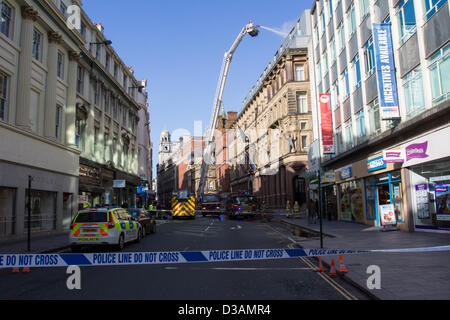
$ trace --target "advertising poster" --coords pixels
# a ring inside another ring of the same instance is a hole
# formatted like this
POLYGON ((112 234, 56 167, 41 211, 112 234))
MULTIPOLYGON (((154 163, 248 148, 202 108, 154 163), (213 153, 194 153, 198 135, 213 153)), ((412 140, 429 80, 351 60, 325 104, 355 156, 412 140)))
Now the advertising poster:
POLYGON ((380 204, 379 209, 382 226, 389 225, 394 225, 398 222, 396 220, 395 209, 394 204, 387 204, 385 205, 381 205, 380 204))
POLYGON ((415 186, 416 205, 417 211, 417 217, 420 219, 429 219, 430 217, 429 207, 428 202, 428 188, 427 184, 419 184, 415 186))
POLYGON ((330 98, 330 94, 319 94, 320 105, 321 119, 322 143, 323 149, 323 153, 326 154, 334 153, 333 134, 332 117, 331 113, 330 98))
POLYGON ((378 81, 380 108, 380 115, 382 120, 387 119, 398 118, 400 117, 396 82, 394 61, 391 34, 391 25, 387 23, 380 23, 378 24, 373 24, 374 52, 375 50, 376 69, 378 81))
POLYGON ((437 220, 446 221, 450 221, 450 184, 438 184, 440 185, 435 185, 435 196, 436 210, 437 220))

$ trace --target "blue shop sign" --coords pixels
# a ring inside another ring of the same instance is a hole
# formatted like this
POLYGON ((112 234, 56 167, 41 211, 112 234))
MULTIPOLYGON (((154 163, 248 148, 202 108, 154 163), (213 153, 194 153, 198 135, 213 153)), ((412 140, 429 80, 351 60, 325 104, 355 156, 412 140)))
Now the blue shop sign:
POLYGON ((384 157, 382 156, 380 156, 375 158, 367 160, 367 168, 368 172, 376 171, 378 170, 385 169, 387 168, 387 164, 384 161, 384 157))

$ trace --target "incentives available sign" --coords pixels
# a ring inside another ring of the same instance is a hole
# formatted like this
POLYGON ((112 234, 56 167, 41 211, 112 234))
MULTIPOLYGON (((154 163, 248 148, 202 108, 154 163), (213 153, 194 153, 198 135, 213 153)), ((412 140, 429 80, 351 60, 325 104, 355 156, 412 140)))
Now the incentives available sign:
POLYGON ((374 50, 375 50, 376 69, 377 73, 379 94, 380 106, 380 115, 382 120, 389 119, 398 118, 400 117, 396 83, 394 62, 392 46, 391 32, 391 28, 390 24, 384 23, 373 24, 374 50))

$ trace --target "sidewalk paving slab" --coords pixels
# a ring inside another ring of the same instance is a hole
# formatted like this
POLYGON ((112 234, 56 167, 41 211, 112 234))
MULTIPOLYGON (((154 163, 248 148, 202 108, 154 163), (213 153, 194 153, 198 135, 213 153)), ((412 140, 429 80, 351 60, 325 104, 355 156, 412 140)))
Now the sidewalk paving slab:
MULTIPOLYGON (((358 286, 367 290, 372 294, 381 299, 396 300, 450 300, 450 251, 443 251, 439 252, 407 253, 372 253, 356 255, 344 255, 344 262, 349 272, 344 276, 356 282, 358 286), (368 290, 367 281, 371 274, 367 273, 367 268, 371 265, 376 265, 380 267, 381 273, 381 289, 368 290)), ((333 237, 323 237, 323 248, 328 249, 345 249, 352 250, 417 248, 450 245, 450 235, 441 233, 392 231, 383 232, 378 228, 351 222, 333 221, 323 221, 322 226, 323 232, 333 237)), ((284 217, 280 214, 276 214, 274 220, 318 232, 320 228, 319 224, 310 224, 307 218, 294 219, 284 217)), ((315 237, 303 240, 297 244, 304 248, 320 248, 320 239, 315 237)), ((321 258, 324 263, 330 265, 333 258, 339 271, 339 257, 327 256, 321 258)))

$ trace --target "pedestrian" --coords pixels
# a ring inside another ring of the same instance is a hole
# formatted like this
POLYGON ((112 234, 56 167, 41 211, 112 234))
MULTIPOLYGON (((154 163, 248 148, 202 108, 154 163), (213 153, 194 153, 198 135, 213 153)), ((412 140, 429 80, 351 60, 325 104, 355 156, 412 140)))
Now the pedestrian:
POLYGON ((317 224, 319 212, 319 203, 317 199, 315 199, 313 204, 314 208, 313 217, 313 223, 316 224, 317 224))

